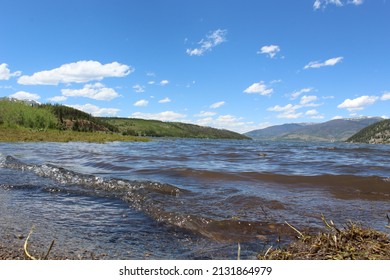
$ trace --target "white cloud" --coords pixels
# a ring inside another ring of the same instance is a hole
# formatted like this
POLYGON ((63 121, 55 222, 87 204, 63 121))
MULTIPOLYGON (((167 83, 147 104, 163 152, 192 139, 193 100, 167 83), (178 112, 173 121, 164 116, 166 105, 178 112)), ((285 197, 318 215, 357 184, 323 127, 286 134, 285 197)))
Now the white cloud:
POLYGON ((11 71, 9 69, 7 64, 6 63, 2 63, 1 65, 0 63, 0 80, 9 80, 10 77, 20 76, 22 72, 18 71, 11 73, 11 71))
POLYGON ((215 115, 218 113, 207 111, 202 111, 198 114, 194 115, 196 117, 204 117, 202 118, 206 117, 210 117, 215 115))
POLYGON ((319 114, 317 110, 313 109, 312 110, 308 110, 305 114, 306 115, 313 116, 314 115, 318 115, 319 114))
POLYGON ((315 89, 311 88, 304 88, 298 91, 294 91, 291 95, 291 98, 292 100, 297 98, 298 97, 303 93, 308 93, 313 91, 315 89))
POLYGON ((225 101, 219 101, 221 102, 217 102, 209 106, 209 108, 214 109, 216 109, 224 105, 225 103, 225 101))
POLYGON ((218 29, 206 35, 206 38, 198 42, 199 46, 198 48, 190 49, 190 48, 186 50, 186 53, 191 56, 200 56, 204 54, 205 52, 210 51, 215 47, 226 41, 227 30, 218 29))
POLYGON ((94 83, 96 84, 87 84, 81 89, 62 89, 61 91, 62 95, 66 96, 67 97, 84 97, 96 100, 103 100, 107 101, 111 100, 120 96, 114 89, 105 87, 103 84, 99 83, 94 83))
POLYGON ((339 0, 315 0, 314 5, 313 3, 313 8, 316 10, 322 8, 320 7, 325 7, 330 4, 332 4, 338 6, 343 6, 342 2, 339 0))
POLYGON ((317 96, 312 96, 314 95, 306 96, 306 95, 301 97, 300 104, 303 105, 307 106, 314 105, 312 102, 316 101, 318 99, 317 96))
POLYGON ((267 109, 268 111, 281 112, 277 117, 280 118, 291 119, 295 119, 300 117, 303 116, 303 113, 298 113, 295 111, 303 106, 299 105, 296 105, 288 104, 284 106, 277 105, 273 107, 271 107, 267 109))
POLYGON ((67 97, 62 95, 63 96, 55 96, 51 98, 46 99, 51 102, 57 102, 66 101, 67 99, 67 97))
POLYGON ((155 120, 168 121, 183 121, 186 116, 186 115, 178 113, 171 111, 163 111, 165 112, 155 113, 146 113, 136 112, 134 113, 129 117, 134 118, 151 119, 155 120))
POLYGON ((314 10, 317 10, 321 8, 324 8, 329 5, 334 5, 340 7, 345 5, 346 4, 351 4, 356 6, 361 5, 362 5, 364 1, 362 0, 350 0, 346 1, 336 0, 315 0, 314 4, 313 5, 314 10))
POLYGON ((276 54, 280 51, 280 47, 276 45, 270 45, 268 46, 263 46, 258 53, 265 54, 269 56, 270 58, 274 58, 276 54))
POLYGON ((19 91, 11 95, 10 96, 10 97, 15 98, 21 100, 36 100, 40 99, 40 96, 38 94, 26 92, 24 91, 19 91))
POLYGON ((279 118, 292 119, 295 119, 300 117, 304 114, 302 113, 298 113, 295 111, 301 107, 302 106, 296 105, 288 104, 284 106, 281 106, 277 105, 273 107, 266 109, 269 111, 282 112, 276 116, 279 118))
POLYGON ((77 62, 62 65, 58 68, 37 72, 30 76, 21 76, 18 80, 18 84, 29 85, 57 85, 60 83, 83 83, 95 80, 101 80, 107 77, 123 77, 135 71, 132 67, 116 62, 109 63, 104 65, 97 61, 79 61, 77 62))
POLYGON ((145 91, 145 87, 138 84, 136 85, 135 85, 131 88, 133 88, 135 92, 140 93, 146 92, 145 91))
POLYGON ((353 0, 348 3, 350 3, 355 5, 359 5, 363 4, 364 1, 362 0, 353 0))
POLYGON ((208 117, 203 118, 195 121, 195 125, 196 124, 203 126, 208 126, 221 129, 226 129, 242 133, 253 130, 259 128, 259 126, 254 124, 253 122, 245 122, 242 118, 231 115, 221 115, 216 118, 208 117))
POLYGON ((387 93, 384 93, 380 99, 383 101, 390 100, 390 92, 385 92, 387 93))
POLYGON ((157 102, 163 104, 166 103, 170 103, 171 102, 170 98, 166 97, 166 98, 160 100, 157 102))
POLYGON ((261 81, 257 83, 254 83, 246 89, 245 88, 244 93, 253 94, 259 94, 265 96, 270 94, 274 91, 273 90, 272 88, 267 88, 267 87, 263 81, 261 81))
POLYGON ((291 104, 288 104, 284 106, 276 105, 273 107, 271 107, 267 109, 268 111, 283 112, 283 111, 285 112, 289 112, 294 111, 300 107, 295 106, 291 104))
POLYGON ((346 109, 351 112, 359 110, 363 110, 366 107, 375 103, 378 99, 378 97, 376 96, 360 96, 360 97, 353 99, 347 99, 342 103, 337 106, 338 108, 342 109, 346 109))
POLYGON ((336 97, 332 96, 322 96, 322 99, 333 99, 336 97))
POLYGON ((337 58, 332 58, 325 61, 326 62, 313 61, 308 63, 304 68, 304 69, 319 68, 327 66, 333 66, 339 63, 343 60, 343 57, 335 57, 337 58))
MULTIPOLYGON (((305 115, 314 115, 314 112, 318 112, 315 110, 310 110, 305 113, 305 114, 301 112, 297 112, 299 109, 307 107, 313 107, 320 106, 319 104, 313 103, 314 101, 318 100, 318 97, 313 95, 309 96, 304 95, 300 100, 300 103, 295 105, 291 104, 288 104, 284 106, 276 105, 273 107, 268 108, 267 110, 273 112, 277 112, 281 113, 277 115, 278 118, 293 119, 295 119, 301 117, 305 115)), ((320 118, 319 115, 318 118, 320 118)))
POLYGON ((341 116, 334 116, 332 119, 333 120, 342 119, 345 117, 341 116))
POLYGON ((148 105, 149 103, 150 102, 144 99, 140 99, 142 100, 139 100, 133 104, 134 106, 139 107, 144 107, 148 105))
POLYGON ((89 113, 94 116, 115 116, 120 110, 121 109, 111 108, 101 108, 97 106, 90 104, 87 104, 83 105, 68 105, 66 106, 72 107, 85 112, 89 113))
POLYGON ((161 82, 160 80, 160 85, 163 86, 170 84, 169 83, 169 81, 167 80, 162 80, 161 82))

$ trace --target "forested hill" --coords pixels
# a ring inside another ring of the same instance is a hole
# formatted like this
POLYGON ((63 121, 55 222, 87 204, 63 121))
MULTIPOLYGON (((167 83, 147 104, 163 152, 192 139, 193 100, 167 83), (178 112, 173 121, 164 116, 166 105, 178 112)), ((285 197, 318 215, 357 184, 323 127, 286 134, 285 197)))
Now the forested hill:
POLYGON ((16 128, 20 127, 29 128, 36 130, 68 130, 82 132, 99 132, 114 133, 132 136, 159 137, 198 138, 221 139, 250 139, 250 138, 234 132, 226 130, 183 123, 173 122, 166 122, 151 120, 120 118, 108 118, 94 117, 87 113, 67 106, 62 105, 42 104, 22 101, 6 98, 0 99, 0 127, 16 128))
POLYGON ((386 118, 386 120, 381 121, 367 127, 361 130, 347 140, 348 142, 357 143, 381 144, 390 144, 390 120, 386 118))
POLYGON ((139 136, 162 137, 194 138, 223 139, 235 139, 242 140, 250 138, 241 134, 227 130, 201 126, 186 123, 174 122, 166 122, 155 120, 150 120, 130 118, 98 118, 102 121, 118 128, 120 133, 126 135, 139 136))

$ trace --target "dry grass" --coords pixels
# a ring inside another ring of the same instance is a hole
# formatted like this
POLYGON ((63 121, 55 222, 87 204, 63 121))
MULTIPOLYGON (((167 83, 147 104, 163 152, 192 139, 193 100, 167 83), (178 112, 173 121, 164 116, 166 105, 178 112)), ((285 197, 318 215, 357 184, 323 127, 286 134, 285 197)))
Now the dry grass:
POLYGON ((326 225, 325 231, 315 235, 300 233, 297 241, 292 243, 285 248, 277 249, 270 249, 263 253, 258 255, 258 259, 265 260, 390 260, 390 240, 388 234, 372 229, 364 227, 352 222, 347 223, 344 228, 340 229, 335 226, 333 222, 328 223, 323 216, 323 220, 326 225))

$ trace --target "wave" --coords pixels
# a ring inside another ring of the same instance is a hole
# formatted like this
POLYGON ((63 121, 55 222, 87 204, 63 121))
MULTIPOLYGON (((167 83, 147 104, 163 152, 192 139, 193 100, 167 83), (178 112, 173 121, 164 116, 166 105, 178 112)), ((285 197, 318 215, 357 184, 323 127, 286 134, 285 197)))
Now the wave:
MULTIPOLYGON (((187 168, 168 168, 158 170, 167 175, 175 177, 192 178, 208 181, 212 180, 217 181, 245 181, 255 185, 263 186, 264 184, 282 186, 290 188, 322 188, 332 192, 337 198, 354 199, 358 198, 363 199, 382 200, 386 200, 390 198, 390 177, 368 176, 348 175, 322 174, 309 176, 305 175, 295 175, 271 173, 263 172, 264 173, 254 172, 224 172, 187 168)), ((156 169, 143 169, 136 172, 147 174, 156 173, 156 169)))
POLYGON ((377 149, 379 148, 376 147, 374 148, 366 147, 342 147, 330 146, 328 147, 317 147, 316 150, 322 151, 326 151, 343 152, 341 153, 349 152, 354 153, 359 152, 364 153, 385 152, 377 149))
MULTIPOLYGON (((73 186, 81 187, 87 194, 97 195, 95 192, 122 199, 136 209, 145 213, 158 222, 192 232, 214 240, 229 242, 247 241, 266 236, 274 235, 292 235, 291 230, 283 224, 269 221, 260 222, 236 219, 214 218, 202 214, 202 206, 197 209, 201 195, 192 192, 169 184, 147 181, 133 181, 117 179, 108 179, 97 176, 79 173, 60 167, 48 164, 38 165, 25 163, 11 156, 6 156, 0 163, 0 167, 19 170, 25 172, 32 172, 39 176, 51 179, 58 183, 54 186, 43 186, 42 191, 53 192, 69 191, 79 193, 80 188, 69 190, 73 186)), ((15 186, 11 185, 0 185, 1 188, 12 189, 38 188, 38 186, 28 184, 15 186)), ((270 204, 274 205, 275 209, 283 209, 283 204, 273 200, 270 204)), ((229 198, 239 204, 240 197, 229 198)), ((266 199, 261 203, 266 204, 266 199)))

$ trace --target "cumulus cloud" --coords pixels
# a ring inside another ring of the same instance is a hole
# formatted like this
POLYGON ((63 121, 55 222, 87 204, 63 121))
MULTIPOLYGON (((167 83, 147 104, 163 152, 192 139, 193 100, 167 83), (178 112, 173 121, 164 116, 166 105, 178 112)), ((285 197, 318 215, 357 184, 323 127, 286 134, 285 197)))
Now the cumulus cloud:
POLYGON ((216 109, 224 105, 225 103, 225 101, 219 101, 221 102, 217 102, 209 106, 209 108, 214 109, 216 109))
POLYGON ((169 83, 169 81, 167 80, 162 80, 161 82, 160 80, 160 85, 163 86, 170 84, 169 83))
POLYGON ((146 92, 145 91, 145 87, 138 84, 136 85, 135 85, 131 88, 133 88, 135 92, 140 93, 146 92))
POLYGON ((332 4, 338 6, 343 6, 342 2, 339 0, 315 0, 314 5, 313 3, 313 8, 316 10, 321 9, 319 8, 325 7, 330 4, 332 4))
POLYGON ((137 101, 133 104, 133 105, 137 107, 144 107, 148 105, 149 103, 150 102, 144 99, 142 99, 137 101))
POLYGON ((337 108, 344 109, 345 109, 351 112, 365 109, 366 107, 375 103, 378 99, 378 97, 376 96, 368 96, 364 95, 366 96, 361 96, 357 98, 353 99, 347 99, 342 103, 337 106, 337 108))
POLYGON ((171 111, 163 111, 165 112, 155 113, 148 113, 136 112, 134 113, 129 117, 134 118, 151 119, 155 120, 168 121, 183 121, 186 116, 186 115, 171 111))
POLYGON ((270 58, 274 58, 276 54, 280 51, 280 47, 276 45, 270 45, 268 46, 263 46, 258 53, 265 54, 269 56, 270 58))
POLYGON ((86 104, 84 105, 68 105, 66 106, 72 107, 79 110, 89 113, 94 116, 115 116, 120 110, 121 109, 111 108, 101 108, 92 104, 86 104))
POLYGON ((135 71, 132 67, 116 62, 106 64, 102 64, 97 61, 79 61, 74 63, 64 64, 59 67, 54 69, 37 72, 30 76, 25 75, 20 77, 18 80, 18 84, 29 85, 57 85, 61 83, 83 83, 96 80, 98 81, 108 77, 123 77, 135 71))
POLYGON ((311 103, 315 101, 318 99, 317 96, 312 96, 314 95, 306 96, 306 95, 301 97, 300 104, 303 105, 307 106, 314 103, 311 103))
POLYGON ((390 92, 387 92, 383 94, 380 99, 383 101, 390 100, 390 92))
POLYGON ((62 95, 63 96, 55 96, 51 98, 46 99, 51 102, 56 102, 54 103, 59 102, 66 101, 67 99, 67 97, 62 95))
POLYGON ((40 99, 40 96, 38 94, 26 92, 24 91, 19 91, 11 95, 10 96, 10 97, 15 98, 21 100, 36 100, 40 99))
POLYGON ((298 109, 309 107, 316 107, 321 105, 313 102, 318 100, 317 96, 312 95, 306 96, 306 95, 301 97, 299 104, 288 104, 284 106, 276 105, 272 107, 270 107, 266 110, 273 112, 277 112, 280 113, 276 116, 279 118, 291 119, 295 119, 301 117, 305 115, 314 115, 313 113, 318 111, 314 110, 310 110, 305 113, 301 112, 297 112, 298 109))
POLYGON ((355 5, 359 5, 363 4, 364 1, 362 0, 353 0, 348 3, 350 3, 355 5))
POLYGON ((10 68, 9 70, 8 65, 9 64, 3 63, 1 64, 0 65, 0 80, 9 80, 11 77, 20 76, 22 72, 18 71, 11 73, 10 68))
POLYGON ((300 108, 302 107, 300 105, 296 105, 288 104, 284 106, 277 105, 273 107, 268 108, 267 110, 272 112, 278 112, 280 113, 276 116, 279 118, 290 119, 295 119, 300 117, 303 116, 303 113, 295 111, 300 108))
POLYGON ((298 91, 294 91, 291 95, 291 99, 293 100, 300 96, 303 93, 308 93, 313 91, 315 89, 311 88, 304 88, 298 91))
POLYGON ((204 117, 202 118, 206 117, 210 117, 215 115, 218 113, 207 111, 202 111, 198 114, 194 115, 196 117, 204 117))
POLYGON ((253 94, 259 94, 264 96, 269 95, 273 92, 273 90, 272 88, 268 88, 266 85, 263 81, 261 81, 257 83, 254 83, 250 86, 244 90, 244 93, 253 94))
POLYGON ((227 30, 218 29, 214 31, 207 34, 205 38, 198 42, 199 47, 197 48, 192 49, 190 48, 186 50, 186 53, 190 56, 201 56, 206 52, 210 51, 215 47, 221 44, 226 41, 227 30))
POLYGON ((314 109, 306 111, 305 115, 313 116, 314 115, 318 115, 319 114, 317 110, 314 109))
POLYGON ((233 131, 235 131, 241 133, 247 132, 259 128, 259 126, 254 124, 253 122, 246 122, 243 118, 234 116, 232 115, 221 115, 213 119, 211 116, 200 119, 195 121, 195 125, 196 124, 203 126, 208 126, 221 129, 227 129, 233 131))
POLYGON ((337 58, 332 58, 327 60, 323 62, 315 61, 309 62, 304 68, 304 69, 319 68, 327 66, 333 66, 339 63, 343 60, 343 57, 335 57, 337 58))
POLYGON ((345 1, 337 0, 315 0, 314 4, 313 5, 313 9, 316 10, 327 7, 329 5, 334 5, 340 7, 346 5, 344 4, 349 4, 357 6, 360 5, 362 5, 364 1, 362 0, 349 0, 345 1))
POLYGON ((166 98, 160 100, 157 102, 162 104, 171 102, 170 98, 166 97, 166 98))
POLYGON ((61 92, 63 96, 70 97, 84 97, 96 100, 103 100, 107 101, 111 100, 120 96, 114 89, 105 87, 102 83, 97 83, 93 84, 87 84, 81 89, 62 89, 61 92))

